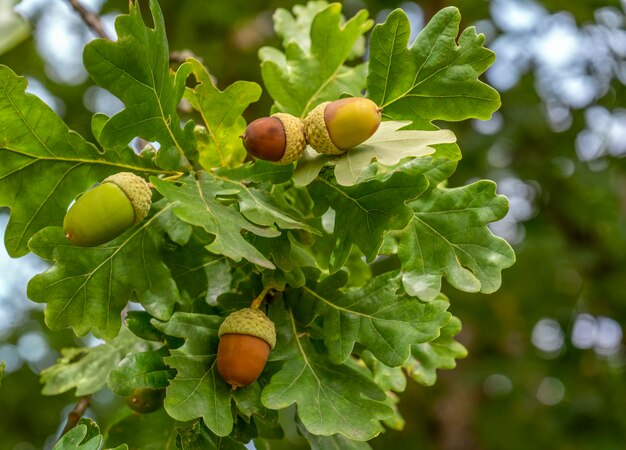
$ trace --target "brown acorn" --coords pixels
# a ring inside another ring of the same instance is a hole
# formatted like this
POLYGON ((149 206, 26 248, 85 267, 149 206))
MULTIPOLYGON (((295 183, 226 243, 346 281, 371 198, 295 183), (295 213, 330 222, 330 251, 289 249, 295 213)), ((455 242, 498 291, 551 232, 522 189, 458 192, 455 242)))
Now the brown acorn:
POLYGON ((259 118, 250 123, 242 136, 243 144, 247 151, 253 156, 260 159, 277 162, 279 164, 287 164, 299 159, 307 144, 304 133, 304 126, 301 120, 289 114, 283 113, 277 113, 269 117, 259 118))
POLYGON ((217 357, 217 366, 219 375, 234 388, 247 386, 258 378, 265 366, 270 352, 274 347, 276 342, 276 334, 273 322, 259 309, 247 308, 232 312, 224 321, 218 330, 219 341, 217 357))
POLYGON ((372 101, 367 98, 343 98, 332 102, 323 102, 312 110, 304 120, 305 136, 311 147, 320 153, 329 154, 341 154, 365 141, 374 134, 380 125, 381 117, 381 109, 372 101))

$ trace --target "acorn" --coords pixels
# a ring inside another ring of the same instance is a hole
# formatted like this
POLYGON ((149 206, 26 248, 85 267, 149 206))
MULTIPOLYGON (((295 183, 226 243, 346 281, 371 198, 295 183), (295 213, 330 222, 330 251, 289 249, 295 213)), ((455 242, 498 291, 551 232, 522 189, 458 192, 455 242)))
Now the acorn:
POLYGON ((218 331, 219 340, 217 358, 217 366, 219 375, 234 388, 248 386, 259 377, 265 366, 271 349, 276 345, 276 334, 274 324, 260 309, 246 308, 231 313, 224 321, 218 331))
POLYGON ((242 137, 244 147, 252 155, 257 158, 282 164, 288 164, 299 159, 303 152, 307 144, 304 132, 304 125, 300 119, 286 113, 277 113, 269 117, 260 118, 253 121, 248 125, 242 137))
POLYGON ((96 246, 107 242, 117 237, 130 227, 142 221, 148 213, 151 205, 151 189, 146 181, 133 173, 121 172, 105 178, 102 182, 79 196, 66 213, 63 225, 64 233, 67 239, 78 246, 96 246))
POLYGON ((381 109, 372 101, 367 98, 343 98, 332 102, 325 102, 320 104, 310 112, 304 120, 305 136, 311 147, 320 153, 329 154, 342 154, 365 141, 374 134, 380 125, 381 117, 381 109))
POLYGON ((140 414, 145 414, 154 412, 158 410, 162 407, 165 396, 165 389, 139 388, 134 390, 132 395, 125 398, 125 401, 129 408, 140 414))

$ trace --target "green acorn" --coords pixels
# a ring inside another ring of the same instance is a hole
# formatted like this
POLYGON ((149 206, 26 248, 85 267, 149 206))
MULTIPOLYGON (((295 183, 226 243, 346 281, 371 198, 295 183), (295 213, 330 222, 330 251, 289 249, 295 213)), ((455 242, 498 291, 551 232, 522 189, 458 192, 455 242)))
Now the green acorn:
POLYGON ((218 331, 219 341, 217 357, 217 366, 219 375, 234 388, 247 386, 258 378, 265 366, 271 349, 276 345, 276 335, 274 323, 259 309, 246 308, 231 313, 224 321, 218 331))
POLYGON ((165 389, 138 388, 134 390, 132 395, 125 398, 125 401, 129 408, 140 414, 145 414, 154 412, 158 410, 163 406, 163 402, 166 394, 165 389))
POLYGON ((374 134, 380 125, 381 117, 381 109, 371 100, 364 98, 346 98, 334 101, 322 103, 312 110, 304 120, 305 136, 311 147, 320 153, 329 154, 341 154, 365 141, 374 134))
POLYGON ((66 238, 76 245, 83 246, 96 246, 108 242, 121 234, 130 227, 142 221, 148 213, 151 205, 151 190, 147 182, 137 175, 127 172, 121 172, 105 178, 102 183, 90 189, 78 197, 66 213, 63 226, 66 238))
POLYGON ((243 144, 247 151, 253 156, 260 159, 276 162, 279 164, 288 164, 299 159, 307 144, 304 132, 304 126, 301 120, 292 115, 285 113, 277 113, 269 117, 259 118, 250 123, 242 136, 243 144))

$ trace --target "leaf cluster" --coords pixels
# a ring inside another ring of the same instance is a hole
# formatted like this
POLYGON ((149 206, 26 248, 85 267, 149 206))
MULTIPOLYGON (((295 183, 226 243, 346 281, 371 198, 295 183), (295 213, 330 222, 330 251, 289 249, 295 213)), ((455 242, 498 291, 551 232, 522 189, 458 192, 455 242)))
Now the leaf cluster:
MULTIPOLYGON (((486 227, 506 214, 508 205, 489 180, 451 189, 445 185, 461 156, 453 133, 431 123, 488 117, 499 105, 498 93, 477 78, 494 59, 472 27, 459 33, 460 13, 455 7, 441 10, 410 45, 407 16, 399 9, 371 31, 369 61, 363 61, 364 38, 373 25, 366 11, 344 19, 340 5, 317 2, 289 11, 278 9, 274 20, 285 49, 264 48, 259 51, 264 87, 274 100, 273 110, 303 117, 319 103, 345 96, 366 95, 383 108, 384 122, 373 138, 338 158, 310 153, 294 167, 248 160, 238 137, 246 124, 241 114, 262 95, 260 85, 239 81, 221 91, 201 62, 191 58, 172 71, 163 18, 156 0, 150 3, 153 26, 145 24, 137 2, 116 21, 117 41, 94 40, 85 47, 84 64, 95 83, 119 97, 125 108, 111 117, 96 113, 92 121, 94 144, 71 130, 41 100, 25 92, 26 80, 0 65, 0 204, 12 208, 4 242, 12 257, 32 251, 53 265, 30 281, 27 294, 34 302, 45 303, 45 321, 53 331, 70 326, 79 337, 90 331, 107 342, 95 348, 65 349, 57 364, 43 371, 44 393, 55 394, 76 388, 76 395, 92 394, 106 385, 122 397, 139 388, 166 389, 164 412, 145 417, 123 416, 105 432, 107 445, 133 445, 144 436, 128 436, 130 429, 158 430, 173 448, 240 448, 252 438, 260 446, 283 436, 285 410, 312 448, 367 448, 365 442, 399 421, 392 393, 404 390, 407 376, 425 385, 434 384, 437 369, 450 368, 467 352, 454 338, 462 328, 441 291, 442 277, 462 291, 491 293, 500 287, 500 271, 515 262, 511 248, 486 227), (104 177, 119 171, 131 171, 149 180, 156 196, 148 218, 110 242, 94 248, 76 248, 64 238, 60 225, 71 199, 104 177), (248 305, 259 292, 271 291, 265 306, 278 331, 278 342, 260 379, 247 387, 233 392, 217 373, 216 364, 219 325, 229 312, 248 305), (177 108, 183 98, 194 108, 194 116, 184 117, 177 108), (159 144, 136 152, 131 145, 136 139, 159 144), (125 312, 129 302, 139 303, 141 311, 125 312)), ((103 442, 91 425, 81 424, 59 441, 58 448, 90 448, 103 442)))

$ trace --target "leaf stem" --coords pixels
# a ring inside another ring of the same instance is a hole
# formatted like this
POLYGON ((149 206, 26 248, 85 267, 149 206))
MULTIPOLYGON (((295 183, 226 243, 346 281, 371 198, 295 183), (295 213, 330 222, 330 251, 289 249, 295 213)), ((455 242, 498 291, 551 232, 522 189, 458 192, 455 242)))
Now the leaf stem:
POLYGON ((89 28, 97 35, 102 39, 111 40, 109 36, 106 32, 104 28, 99 15, 88 10, 77 0, 68 0, 74 10, 80 15, 82 19, 89 28))
POLYGON ((76 426, 86 411, 90 404, 91 399, 91 395, 86 395, 81 397, 74 408, 69 412, 67 422, 61 434, 61 437, 76 426))
POLYGON ((163 181, 173 181, 177 180, 186 174, 182 172, 176 174, 162 178, 163 181))
POLYGON ((252 309, 258 309, 268 292, 269 292, 270 288, 264 288, 261 292, 253 301, 250 307, 252 309))

